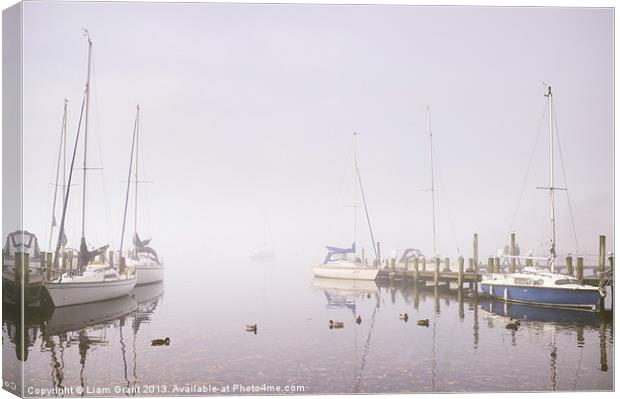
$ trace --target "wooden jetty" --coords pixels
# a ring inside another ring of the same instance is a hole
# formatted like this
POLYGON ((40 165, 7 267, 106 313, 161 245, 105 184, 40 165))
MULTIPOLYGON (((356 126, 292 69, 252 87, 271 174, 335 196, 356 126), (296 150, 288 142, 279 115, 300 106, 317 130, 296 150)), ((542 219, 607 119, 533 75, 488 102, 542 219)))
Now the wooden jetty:
MULTIPOLYGON (((517 265, 516 235, 513 231, 511 235, 510 256, 502 265, 500 257, 488 257, 486 265, 481 265, 478 261, 478 234, 474 234, 473 243, 474 256, 468 259, 467 268, 465 268, 465 259, 461 256, 457 257, 456 267, 452 266, 449 258, 421 258, 416 257, 403 263, 397 263, 396 258, 386 259, 377 276, 377 281, 384 282, 409 282, 415 285, 421 283, 435 285, 449 285, 454 282, 460 290, 466 282, 471 287, 475 287, 486 273, 516 272, 527 266, 534 266, 533 259, 525 259, 525 265, 517 265)), ((601 287, 607 286, 611 288, 608 292, 612 297, 613 304, 614 279, 613 275, 614 267, 614 255, 605 253, 606 237, 602 234, 599 238, 599 257, 598 264, 594 265, 584 266, 584 258, 580 256, 574 258, 568 255, 565 259, 565 265, 556 265, 554 269, 575 277, 580 283, 601 287), (583 274, 585 270, 591 270, 592 274, 587 276, 583 274)))

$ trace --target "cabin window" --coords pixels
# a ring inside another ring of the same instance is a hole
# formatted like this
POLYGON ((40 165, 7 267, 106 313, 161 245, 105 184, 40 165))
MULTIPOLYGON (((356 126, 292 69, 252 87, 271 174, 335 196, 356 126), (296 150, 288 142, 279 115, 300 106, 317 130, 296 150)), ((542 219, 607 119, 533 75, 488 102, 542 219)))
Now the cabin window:
POLYGON ((515 278, 514 281, 515 284, 527 285, 531 285, 533 284, 532 279, 528 278, 515 278))
POLYGON ((536 279, 538 280, 534 280, 533 283, 535 285, 542 285, 544 284, 544 280, 542 279, 536 279))
POLYGON ((558 285, 574 284, 574 282, 570 279, 560 279, 555 281, 555 284, 558 285))

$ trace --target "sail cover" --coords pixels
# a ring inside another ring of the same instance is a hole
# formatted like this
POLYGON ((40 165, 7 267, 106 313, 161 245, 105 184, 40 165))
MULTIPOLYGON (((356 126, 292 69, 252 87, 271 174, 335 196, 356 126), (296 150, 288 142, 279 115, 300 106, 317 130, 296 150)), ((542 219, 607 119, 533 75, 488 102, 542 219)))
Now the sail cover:
POLYGON ((328 253, 323 264, 325 264, 329 262, 334 255, 338 254, 342 254, 355 253, 356 251, 355 246, 355 242, 353 242, 351 248, 341 248, 329 246, 325 247, 328 249, 328 253))
POLYGON ((150 243, 151 239, 140 240, 139 234, 135 233, 133 238, 133 242, 135 249, 135 255, 141 253, 145 253, 150 255, 153 257, 157 264, 160 264, 157 254, 155 250, 148 246, 150 243))

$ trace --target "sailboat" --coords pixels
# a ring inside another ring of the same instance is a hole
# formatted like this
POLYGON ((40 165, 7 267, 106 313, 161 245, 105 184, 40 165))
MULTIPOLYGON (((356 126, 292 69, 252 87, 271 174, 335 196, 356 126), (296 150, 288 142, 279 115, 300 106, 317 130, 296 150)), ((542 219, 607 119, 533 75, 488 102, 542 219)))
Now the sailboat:
MULTIPOLYGON (((127 182, 127 192, 125 204, 125 217, 123 221, 123 230, 122 237, 124 237, 125 223, 128 201, 134 151, 135 144, 135 168, 134 181, 135 185, 134 198, 134 224, 133 247, 128 260, 128 265, 134 268, 137 274, 137 285, 148 284, 164 281, 164 266, 161 262, 155 250, 149 246, 151 239, 142 240, 138 233, 138 184, 145 181, 140 181, 138 176, 139 134, 140 107, 137 106, 136 116, 134 126, 134 132, 132 144, 132 151, 129 174, 127 182)), ((121 238, 121 255, 122 253, 122 245, 123 238, 121 238)))
POLYGON ((94 250, 89 250, 86 243, 85 232, 85 221, 87 170, 87 145, 91 55, 93 45, 88 31, 84 28, 84 33, 88 40, 88 57, 87 78, 77 131, 68 178, 64 193, 63 210, 55 252, 53 270, 58 270, 61 247, 64 247, 65 225, 68 203, 76 155, 79 142, 82 119, 84 115, 84 145, 82 195, 82 232, 77 269, 70 269, 58 277, 45 282, 45 287, 54 306, 58 307, 74 305, 100 301, 126 296, 134 287, 137 279, 134 270, 122 266, 118 270, 95 259, 107 249, 107 245, 94 250))
POLYGON ((379 271, 378 267, 373 266, 367 266, 362 259, 356 257, 356 245, 355 241, 357 216, 357 190, 358 182, 362 197, 363 203, 376 259, 378 260, 377 251, 370 221, 361 179, 357 162, 356 133, 354 133, 354 203, 354 240, 350 248, 342 248, 331 246, 327 246, 328 253, 323 263, 314 267, 313 272, 316 277, 345 279, 362 280, 375 280, 379 271), (352 259, 346 256, 350 254, 352 259))
POLYGON ((550 190, 550 212, 551 230, 550 253, 547 258, 543 258, 548 264, 548 269, 533 267, 526 267, 519 273, 491 273, 485 276, 480 284, 482 292, 492 297, 509 301, 551 306, 596 309, 603 293, 598 287, 581 284, 572 276, 555 272, 556 246, 555 209, 554 192, 561 188, 555 187, 554 170, 554 154, 553 103, 551 87, 548 85, 546 95, 548 103, 549 121, 550 186, 541 188, 550 190))

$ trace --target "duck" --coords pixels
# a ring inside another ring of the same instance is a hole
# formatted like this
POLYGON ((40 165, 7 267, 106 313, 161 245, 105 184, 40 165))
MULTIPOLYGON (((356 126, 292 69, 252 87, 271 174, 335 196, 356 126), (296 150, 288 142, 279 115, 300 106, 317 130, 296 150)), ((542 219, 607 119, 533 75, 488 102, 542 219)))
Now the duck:
POLYGON ((356 322, 359 326, 362 322, 362 320, 361 316, 357 315, 359 316, 356 318, 356 322))
POLYGON ((151 341, 151 345, 154 346, 160 346, 164 345, 168 346, 170 344, 170 340, 167 336, 165 339, 155 339, 151 341))
POLYGON ((511 319, 511 323, 509 323, 506 325, 506 329, 511 329, 509 330, 517 331, 520 325, 520 321, 519 320, 511 319))
POLYGON ((253 332, 255 335, 257 332, 257 324, 250 324, 246 325, 246 331, 249 332, 253 332))
POLYGON ((422 320, 417 320, 417 325, 422 326, 428 327, 429 325, 429 319, 424 319, 422 320))
POLYGON ((408 321, 409 317, 407 313, 403 313, 405 314, 400 314, 400 319, 405 321, 406 322, 408 321))
POLYGON ((331 320, 329 320, 329 328, 331 329, 336 328, 336 329, 345 327, 343 322, 339 322, 331 320))

